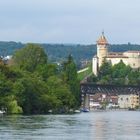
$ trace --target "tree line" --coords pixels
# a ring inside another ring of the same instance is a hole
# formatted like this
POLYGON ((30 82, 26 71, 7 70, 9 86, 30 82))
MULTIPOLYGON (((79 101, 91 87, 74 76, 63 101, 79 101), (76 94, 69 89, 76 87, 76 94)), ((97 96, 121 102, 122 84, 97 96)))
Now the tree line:
POLYGON ((30 114, 47 114, 50 110, 55 113, 67 113, 70 109, 74 109, 78 108, 80 104, 79 83, 77 76, 77 70, 76 65, 71 55, 69 55, 67 59, 60 65, 53 64, 48 61, 48 57, 41 45, 35 44, 26 44, 26 46, 16 51, 13 55, 12 59, 6 65, 1 59, 0 64, 0 110, 5 110, 9 114, 17 113, 30 114))
POLYGON ((98 76, 92 75, 88 80, 88 81, 93 82, 100 84, 104 84, 121 85, 140 85, 140 71, 139 69, 135 69, 135 70, 130 67, 129 65, 126 65, 122 62, 124 61, 120 61, 117 65, 116 63, 113 67, 111 64, 111 63, 105 60, 104 61, 102 65, 99 70, 98 76))
MULTIPOLYGON (((81 69, 81 61, 86 60, 91 61, 92 57, 98 52, 96 52, 97 48, 96 44, 82 45, 84 44, 55 44, 43 43, 45 44, 40 44, 44 49, 44 50, 47 54, 49 59, 47 60, 50 62, 58 62, 60 63, 64 61, 66 57, 71 53, 74 59, 78 69, 81 69)), ((26 44, 14 42, 2 42, 1 40, 0 45, 0 55, 4 56, 7 55, 13 55, 16 50, 23 48, 26 44)), ((122 52, 129 50, 140 50, 140 45, 135 44, 131 44, 130 43, 126 44, 113 44, 109 45, 109 51, 122 52)))

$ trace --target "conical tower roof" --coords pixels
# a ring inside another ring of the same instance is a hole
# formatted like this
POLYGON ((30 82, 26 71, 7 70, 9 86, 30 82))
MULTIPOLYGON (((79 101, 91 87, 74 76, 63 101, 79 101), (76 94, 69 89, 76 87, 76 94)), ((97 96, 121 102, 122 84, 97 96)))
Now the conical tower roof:
POLYGON ((104 37, 104 32, 102 32, 102 34, 97 41, 97 44, 100 45, 108 45, 108 42, 105 36, 104 37))

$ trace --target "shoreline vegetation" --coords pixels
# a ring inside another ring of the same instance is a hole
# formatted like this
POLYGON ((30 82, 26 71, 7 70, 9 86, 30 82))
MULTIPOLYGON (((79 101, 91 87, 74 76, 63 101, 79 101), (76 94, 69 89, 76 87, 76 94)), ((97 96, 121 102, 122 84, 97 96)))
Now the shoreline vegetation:
POLYGON ((71 109, 76 109, 80 106, 79 83, 77 76, 77 69, 73 59, 71 55, 68 56, 67 60, 63 62, 61 66, 54 64, 48 62, 48 58, 44 50, 40 45, 36 44, 27 44, 26 46, 18 50, 14 53, 12 58, 8 64, 9 65, 5 65, 1 59, 0 66, 0 110, 5 110, 9 114, 48 114, 50 109, 55 113, 67 113, 71 109))
POLYGON ((13 55, 11 60, 6 65, 1 59, 0 62, 0 110, 4 110, 8 114, 47 114, 51 113, 51 112, 55 114, 70 113, 70 109, 74 111, 80 108, 81 103, 80 90, 80 82, 84 77, 89 82, 93 82, 99 84, 106 84, 129 85, 127 84, 136 85, 140 85, 140 71, 131 69, 130 67, 125 65, 122 61, 116 65, 113 66, 109 63, 105 61, 104 62, 99 71, 98 77, 91 75, 91 64, 88 70, 78 74, 77 71, 77 67, 72 55, 69 55, 67 59, 60 64, 55 64, 50 62, 46 53, 43 47, 38 44, 29 43, 20 49, 17 50, 13 55))

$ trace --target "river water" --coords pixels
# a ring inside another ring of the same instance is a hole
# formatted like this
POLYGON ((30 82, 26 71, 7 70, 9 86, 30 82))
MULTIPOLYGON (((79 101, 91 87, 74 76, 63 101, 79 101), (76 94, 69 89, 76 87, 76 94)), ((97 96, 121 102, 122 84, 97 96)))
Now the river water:
POLYGON ((20 115, 4 116, 0 116, 0 140, 34 140, 140 140, 140 111, 105 111, 103 112, 96 112, 84 113, 69 115, 38 115, 24 116, 20 115))

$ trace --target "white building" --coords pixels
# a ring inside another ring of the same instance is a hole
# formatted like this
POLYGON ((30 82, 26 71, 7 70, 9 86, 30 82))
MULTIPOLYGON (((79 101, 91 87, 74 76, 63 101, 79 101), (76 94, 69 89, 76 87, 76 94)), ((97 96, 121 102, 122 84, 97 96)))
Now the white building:
POLYGON ((131 95, 119 95, 118 98, 118 103, 119 107, 124 109, 131 108, 135 108, 139 106, 140 105, 139 102, 139 95, 133 94, 129 94, 131 95))
POLYGON ((130 65, 131 67, 135 69, 140 68, 140 51, 128 51, 120 53, 116 52, 108 52, 108 45, 109 45, 107 40, 105 36, 104 37, 104 33, 102 33, 102 34, 98 40, 97 43, 97 55, 94 56, 92 60, 92 71, 96 76, 98 73, 98 71, 104 60, 105 59, 111 63, 113 65, 117 64, 118 63, 122 60, 126 65, 130 65))

